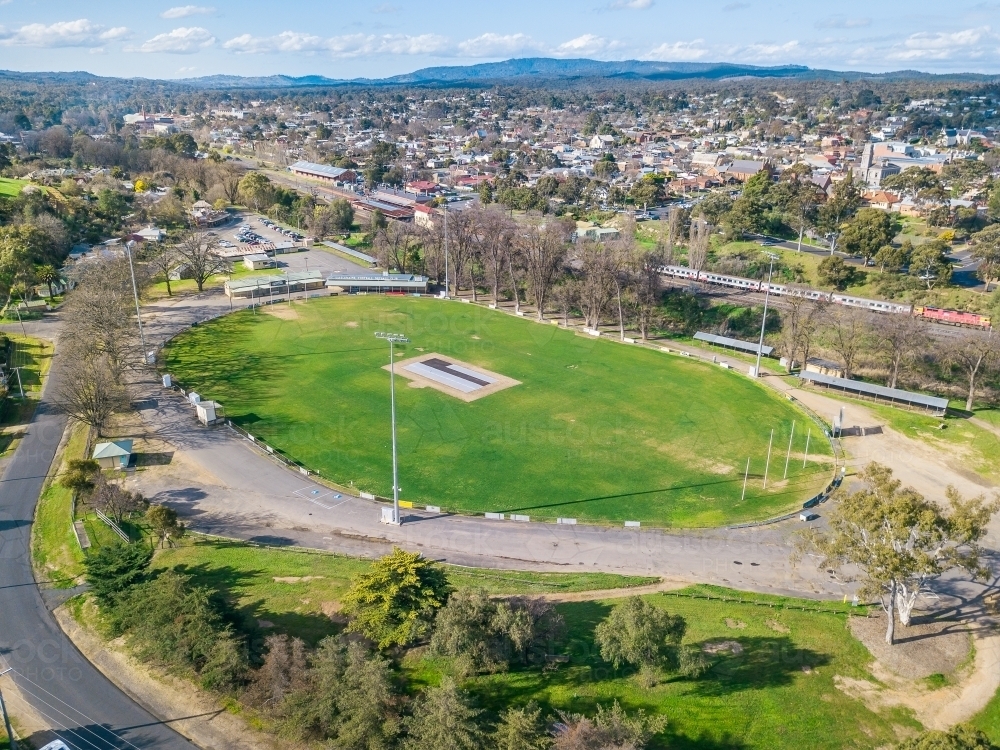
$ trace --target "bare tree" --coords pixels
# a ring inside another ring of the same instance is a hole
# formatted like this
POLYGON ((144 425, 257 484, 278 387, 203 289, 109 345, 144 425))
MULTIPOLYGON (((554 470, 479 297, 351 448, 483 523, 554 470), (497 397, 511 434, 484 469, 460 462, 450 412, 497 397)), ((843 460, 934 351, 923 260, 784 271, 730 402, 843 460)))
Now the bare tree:
POLYGON ((896 388, 899 376, 903 368, 912 357, 926 346, 928 337, 925 324, 918 319, 907 315, 890 315, 880 317, 875 333, 879 353, 885 362, 888 370, 888 387, 896 388))
POLYGON ((811 307, 810 303, 802 296, 788 295, 785 299, 785 303, 781 318, 781 330, 778 342, 778 349, 788 361, 787 370, 791 372, 795 362, 795 357, 801 345, 802 326, 811 307))
POLYGON ((529 292, 536 307, 536 316, 539 321, 543 320, 544 308, 546 296, 565 261, 567 256, 567 242, 569 234, 563 224, 558 221, 548 221, 544 227, 531 228, 520 236, 529 292))
POLYGON ((613 293, 613 269, 603 247, 588 241, 578 245, 578 260, 583 270, 583 279, 580 289, 580 303, 587 328, 596 329, 600 324, 601 317, 613 293))
POLYGON ((552 288, 552 297, 559 311, 563 318, 564 327, 569 327, 569 316, 574 307, 578 304, 580 296, 580 282, 572 276, 566 276, 552 288))
POLYGON ((671 208, 668 212, 667 233, 662 251, 664 265, 672 265, 674 261, 674 248, 679 235, 680 228, 679 224, 681 211, 675 208, 671 208))
POLYGON ((513 241, 513 237, 516 227, 504 211, 492 206, 481 213, 477 235, 477 241, 479 245, 479 256, 487 271, 487 277, 492 287, 492 294, 494 303, 499 304, 499 294, 503 281, 505 254, 505 248, 513 241))
POLYGON ((966 404, 966 411, 972 411, 978 378, 996 365, 1000 351, 1000 341, 991 328, 988 332, 968 330, 949 342, 946 353, 947 361, 961 369, 966 376, 968 384, 966 404))
POLYGON ((659 246, 652 251, 639 251, 634 255, 633 282, 631 306, 634 318, 642 340, 647 340, 650 327, 659 323, 662 318, 659 314, 661 294, 661 280, 659 268, 666 263, 659 246))
POLYGON ((704 267, 707 260, 711 227, 703 220, 694 220, 691 222, 688 252, 688 266, 693 270, 700 272, 704 267))
POLYGON ((56 403, 61 410, 73 419, 94 428, 98 436, 102 435, 104 429, 113 415, 125 411, 129 404, 129 396, 125 385, 117 378, 107 355, 94 352, 63 351, 62 357, 66 364, 65 371, 59 381, 56 394, 56 403))
POLYGON ((178 261, 178 254, 174 247, 165 243, 154 243, 144 254, 144 259, 157 275, 162 275, 165 281, 168 296, 172 296, 171 282, 170 275, 177 265, 178 261))
MULTIPOLYGON (((134 303, 131 273, 127 259, 118 257, 89 264, 78 279, 78 284, 65 305, 64 328, 59 344, 67 360, 84 359, 94 354, 102 355, 104 362, 116 383, 122 382, 125 371, 142 362, 134 303)), ((137 285, 140 292, 148 282, 147 266, 138 263, 135 268, 137 285)))
POLYGON ((90 496, 89 503, 112 518, 120 525, 124 519, 125 515, 129 513, 145 511, 149 504, 141 493, 128 491, 118 484, 109 481, 101 474, 97 474, 95 487, 90 496))
POLYGON ((234 205, 239 203, 240 192, 239 187, 243 174, 241 170, 232 167, 228 167, 220 170, 218 181, 220 187, 228 202, 234 205))
POLYGON ((801 363, 803 368, 808 361, 814 344, 828 316, 829 309, 827 302, 817 301, 807 309, 799 324, 798 348, 802 355, 801 363))
POLYGON ((610 280, 616 304, 620 339, 625 340, 625 297, 632 284, 632 255, 634 251, 634 243, 631 237, 625 236, 622 240, 605 247, 610 280))
POLYGON ((863 311, 849 307, 841 307, 830 319, 826 332, 827 343, 839 356, 844 366, 844 376, 849 379, 853 374, 860 357, 870 342, 872 330, 868 317, 863 311))
POLYGON ((414 255, 418 239, 415 232, 411 226, 402 222, 390 221, 385 227, 378 230, 374 239, 375 256, 382 267, 389 270, 395 269, 402 273, 407 273, 414 255))
POLYGON ((478 216, 478 211, 468 210, 450 212, 448 228, 448 255, 453 283, 453 293, 457 297, 461 280, 467 271, 476 249, 476 227, 478 216))
POLYGON ((525 267, 522 242, 517 241, 510 241, 504 247, 504 254, 513 297, 515 305, 515 312, 520 312, 520 289, 523 282, 525 271, 525 267))
POLYGON ((205 282, 212 276, 225 270, 228 266, 226 262, 218 253, 219 241, 217 236, 213 233, 188 232, 183 235, 175 246, 176 252, 180 259, 187 265, 189 273, 196 283, 199 292, 203 291, 205 282))

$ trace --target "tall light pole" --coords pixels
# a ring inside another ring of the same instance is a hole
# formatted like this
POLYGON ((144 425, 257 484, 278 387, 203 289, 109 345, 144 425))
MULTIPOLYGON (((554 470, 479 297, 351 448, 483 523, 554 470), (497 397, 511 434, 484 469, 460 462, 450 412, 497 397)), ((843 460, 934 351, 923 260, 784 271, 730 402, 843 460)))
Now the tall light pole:
POLYGON ((140 306, 137 291, 137 286, 134 272, 134 268, 130 242, 126 242, 125 247, 129 262, 132 283, 140 338, 142 349, 142 357, 144 365, 148 364, 148 357, 144 340, 144 336, 141 318, 140 306))
POLYGON ((762 323, 755 369, 754 370, 754 377, 760 377, 760 366, 763 343, 765 332, 769 293, 774 261, 778 259, 778 256, 768 253, 770 260, 767 288, 765 291, 765 300, 762 323))
POLYGON ((409 343, 409 339, 402 334, 397 334, 381 332, 375 332, 376 338, 387 340, 390 345, 390 377, 391 411, 392 456, 393 472, 393 525, 400 525, 398 474, 396 424, 394 389, 394 344, 399 343, 409 343))

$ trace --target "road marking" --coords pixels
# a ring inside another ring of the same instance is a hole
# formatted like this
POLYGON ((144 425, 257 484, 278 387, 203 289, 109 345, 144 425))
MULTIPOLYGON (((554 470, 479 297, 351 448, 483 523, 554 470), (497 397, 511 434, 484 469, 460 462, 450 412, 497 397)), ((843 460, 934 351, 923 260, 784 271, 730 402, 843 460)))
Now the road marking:
POLYGON ((342 495, 327 488, 314 485, 309 485, 293 492, 293 494, 298 496, 326 510, 332 510, 348 501, 345 499, 341 499, 342 495), (341 500, 333 505, 329 505, 320 501, 330 496, 333 495, 335 500, 341 500))

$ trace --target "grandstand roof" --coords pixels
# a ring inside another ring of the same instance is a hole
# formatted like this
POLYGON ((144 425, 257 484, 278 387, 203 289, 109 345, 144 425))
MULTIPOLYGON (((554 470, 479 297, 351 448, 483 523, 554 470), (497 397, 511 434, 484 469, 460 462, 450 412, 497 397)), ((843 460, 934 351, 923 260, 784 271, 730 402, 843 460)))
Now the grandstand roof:
POLYGON ((699 331, 694 334, 693 339, 703 341, 725 347, 732 348, 756 354, 758 353, 758 347, 762 356, 769 356, 773 351, 773 347, 765 345, 761 347, 756 343, 747 342, 740 340, 699 331))
POLYGON ((850 392, 871 396, 875 398, 881 397, 887 400, 926 408, 942 414, 947 410, 948 400, 944 398, 906 391, 849 379, 831 376, 813 372, 800 372, 798 377, 802 379, 850 392))

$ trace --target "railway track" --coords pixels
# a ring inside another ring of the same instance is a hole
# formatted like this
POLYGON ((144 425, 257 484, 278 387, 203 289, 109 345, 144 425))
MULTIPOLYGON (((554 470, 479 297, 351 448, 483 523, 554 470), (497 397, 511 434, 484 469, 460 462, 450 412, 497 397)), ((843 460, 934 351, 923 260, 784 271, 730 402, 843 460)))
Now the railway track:
MULTIPOLYGON (((662 277, 663 287, 669 289, 679 289, 691 291, 700 297, 721 301, 730 301, 737 304, 763 306, 766 294, 747 290, 737 290, 704 283, 662 277)), ((970 329, 924 320, 929 332, 936 340, 954 340, 970 329)), ((788 299, 775 295, 769 295, 768 300, 769 309, 787 310, 791 307, 788 299)), ((812 305, 816 303, 808 301, 804 304, 812 305)))

